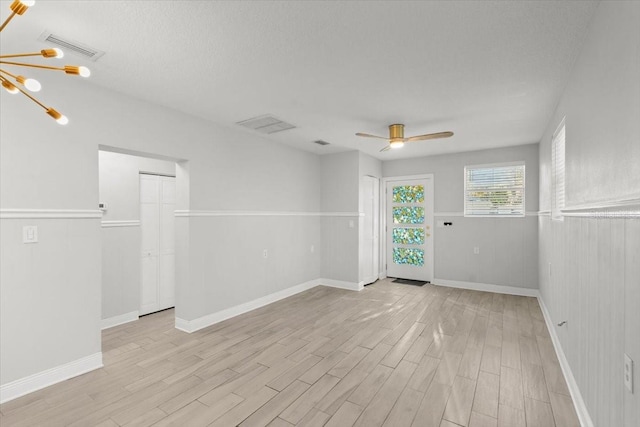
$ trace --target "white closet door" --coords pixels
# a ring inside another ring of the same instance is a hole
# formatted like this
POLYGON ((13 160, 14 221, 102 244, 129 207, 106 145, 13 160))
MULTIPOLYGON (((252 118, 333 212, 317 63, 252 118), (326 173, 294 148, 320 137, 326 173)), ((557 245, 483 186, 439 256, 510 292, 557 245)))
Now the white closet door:
POLYGON ((140 316, 174 306, 175 282, 174 218, 175 204, 175 178, 145 174, 140 174, 140 208, 141 230, 141 289, 140 316))
POLYGON ((360 279, 365 285, 373 283, 378 279, 379 271, 379 201, 379 179, 369 176, 365 176, 361 178, 360 196, 361 200, 361 212, 365 215, 359 219, 361 226, 360 233, 360 279))

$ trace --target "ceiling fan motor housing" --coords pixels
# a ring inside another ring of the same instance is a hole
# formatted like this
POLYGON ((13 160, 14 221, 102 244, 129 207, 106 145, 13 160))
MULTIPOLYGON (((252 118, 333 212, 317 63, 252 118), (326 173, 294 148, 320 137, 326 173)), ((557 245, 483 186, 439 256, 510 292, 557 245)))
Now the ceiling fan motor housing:
POLYGON ((389 125, 389 139, 393 140, 396 139, 404 139, 404 125, 402 124, 391 124, 393 125, 389 125))

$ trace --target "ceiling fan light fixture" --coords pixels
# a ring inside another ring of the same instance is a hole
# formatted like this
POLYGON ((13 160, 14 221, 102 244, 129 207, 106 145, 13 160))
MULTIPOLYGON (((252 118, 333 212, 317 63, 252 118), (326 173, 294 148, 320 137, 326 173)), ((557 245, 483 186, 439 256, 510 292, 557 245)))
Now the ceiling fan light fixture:
POLYGON ((393 149, 398 149, 403 147, 404 145, 404 141, 402 140, 391 140, 389 146, 393 149))

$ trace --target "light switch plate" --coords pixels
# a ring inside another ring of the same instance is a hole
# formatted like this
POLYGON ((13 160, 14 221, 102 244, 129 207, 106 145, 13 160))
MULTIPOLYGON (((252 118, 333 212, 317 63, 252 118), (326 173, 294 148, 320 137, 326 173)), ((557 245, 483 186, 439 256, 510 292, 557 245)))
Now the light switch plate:
POLYGON ((626 388, 633 394, 633 360, 626 354, 624 354, 624 383, 626 388))
POLYGON ((24 226, 23 229, 23 243, 37 243, 38 241, 38 227, 36 226, 24 226))

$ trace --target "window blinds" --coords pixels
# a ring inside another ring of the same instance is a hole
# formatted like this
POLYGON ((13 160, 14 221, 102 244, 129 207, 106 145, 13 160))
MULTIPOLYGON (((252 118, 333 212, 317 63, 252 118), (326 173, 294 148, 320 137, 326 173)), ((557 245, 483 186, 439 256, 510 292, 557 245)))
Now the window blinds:
POLYGON ((551 169, 552 177, 551 211, 552 219, 562 220, 563 216, 561 211, 565 206, 565 125, 564 118, 552 139, 552 165, 551 169))
POLYGON ((524 201, 525 195, 525 163, 472 166, 465 167, 465 216, 489 217, 494 216, 523 217, 525 213, 524 201))

